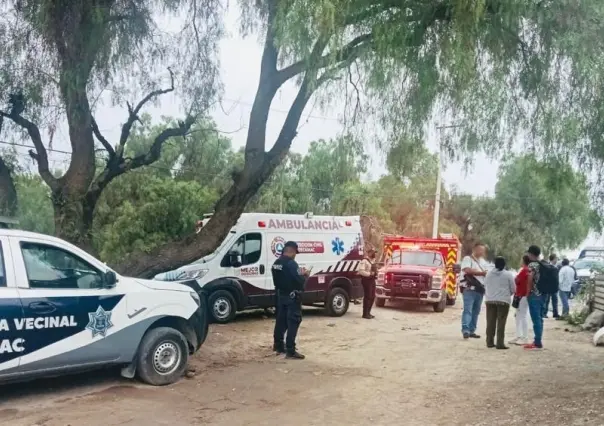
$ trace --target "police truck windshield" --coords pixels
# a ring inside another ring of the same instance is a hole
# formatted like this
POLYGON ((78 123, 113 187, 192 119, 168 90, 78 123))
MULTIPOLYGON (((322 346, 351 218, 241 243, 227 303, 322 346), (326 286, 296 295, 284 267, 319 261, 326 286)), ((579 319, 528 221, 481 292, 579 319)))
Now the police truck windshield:
POLYGON ((390 263, 392 264, 413 265, 431 267, 443 267, 443 262, 441 253, 416 251, 402 251, 398 250, 393 252, 390 263))

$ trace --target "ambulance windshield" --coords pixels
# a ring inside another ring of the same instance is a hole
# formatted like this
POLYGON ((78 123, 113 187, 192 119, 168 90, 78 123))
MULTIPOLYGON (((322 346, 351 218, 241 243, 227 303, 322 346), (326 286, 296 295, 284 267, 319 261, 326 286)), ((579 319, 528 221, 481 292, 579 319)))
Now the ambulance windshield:
POLYGON ((389 263, 393 264, 410 265, 433 267, 443 267, 443 260, 441 254, 436 252, 410 251, 404 251, 398 250, 393 252, 391 260, 389 263))
POLYGON ((208 259, 212 258, 218 253, 222 252, 223 248, 226 246, 230 245, 233 240, 235 234, 235 230, 231 230, 220 245, 220 246, 215 249, 214 252, 192 263, 195 263, 193 264, 203 263, 207 261, 208 259))

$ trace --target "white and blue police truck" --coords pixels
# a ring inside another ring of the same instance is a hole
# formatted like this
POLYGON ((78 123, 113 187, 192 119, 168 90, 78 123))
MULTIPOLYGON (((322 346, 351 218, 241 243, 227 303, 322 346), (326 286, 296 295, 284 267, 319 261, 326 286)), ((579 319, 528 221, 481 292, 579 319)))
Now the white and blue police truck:
POLYGON ((137 376, 149 385, 166 385, 176 381, 185 373, 189 355, 198 350, 207 336, 208 326, 205 297, 196 282, 167 283, 120 276, 101 262, 75 246, 54 237, 17 230, 0 229, 0 383, 12 382, 59 375, 109 366, 122 366, 122 375, 129 378, 137 376))

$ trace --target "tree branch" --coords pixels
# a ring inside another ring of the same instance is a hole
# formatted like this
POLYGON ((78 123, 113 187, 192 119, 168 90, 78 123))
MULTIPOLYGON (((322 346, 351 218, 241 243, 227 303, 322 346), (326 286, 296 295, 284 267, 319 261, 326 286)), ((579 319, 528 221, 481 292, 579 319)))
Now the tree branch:
POLYGON ((179 122, 179 127, 164 129, 155 139, 152 145, 147 153, 137 156, 132 159, 128 159, 123 162, 123 172, 152 164, 160 158, 162 148, 164 143, 169 139, 175 137, 185 137, 189 132, 196 119, 192 116, 188 116, 184 122, 179 122))
POLYGON ((108 151, 110 158, 115 156, 116 154, 115 150, 107 140, 101 133, 97 123, 96 122, 94 118, 95 117, 91 117, 91 125, 93 133, 106 150, 108 151))
POLYGON ((148 152, 130 159, 111 157, 102 173, 98 175, 88 191, 86 198, 88 204, 95 204, 104 188, 115 178, 129 171, 154 163, 160 158, 163 145, 170 138, 188 135, 192 126, 197 119, 192 116, 188 116, 184 122, 180 121, 178 127, 174 127, 165 129, 155 138, 148 152))
MULTIPOLYGON (((333 63, 337 63, 347 59, 350 55, 355 54, 358 56, 367 46, 371 44, 373 37, 373 33, 368 33, 357 36, 340 49, 332 53, 322 56, 315 61, 314 66, 318 69, 324 68, 333 63)), ((279 71, 279 78, 283 80, 284 82, 309 69, 310 61, 302 60, 288 66, 279 71)))
POLYGON ((268 6, 267 27, 261 63, 259 83, 250 114, 248 132, 245 149, 245 159, 246 163, 255 162, 260 165, 264 160, 266 136, 266 127, 271 103, 277 91, 285 80, 281 81, 276 77, 278 74, 277 66, 278 56, 278 51, 275 41, 275 30, 277 11, 277 0, 268 0, 268 6))
POLYGON ((32 122, 23 117, 19 114, 14 112, 6 113, 0 110, 0 116, 11 120, 16 124, 26 130, 36 150, 29 150, 29 155, 37 162, 39 174, 52 190, 56 189, 58 182, 56 178, 52 174, 49 169, 49 165, 47 151, 42 141, 40 132, 37 126, 32 122))
POLYGON ((145 104, 159 96, 175 91, 174 80, 174 74, 170 67, 169 69, 171 84, 169 88, 155 90, 146 95, 134 108, 129 104, 128 104, 129 117, 122 127, 119 144, 116 150, 116 156, 121 159, 123 156, 125 145, 130 135, 132 127, 136 121, 141 121, 138 115, 145 104))

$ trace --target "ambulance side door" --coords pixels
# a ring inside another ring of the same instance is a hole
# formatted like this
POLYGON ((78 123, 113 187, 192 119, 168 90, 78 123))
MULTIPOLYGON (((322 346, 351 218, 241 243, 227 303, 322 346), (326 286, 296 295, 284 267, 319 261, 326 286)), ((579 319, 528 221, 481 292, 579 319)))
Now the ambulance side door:
POLYGON ((263 307, 272 306, 274 303, 267 286, 267 277, 270 272, 270 264, 267 268, 267 260, 266 251, 263 247, 264 236, 262 232, 256 231, 250 231, 241 235, 229 250, 227 254, 222 261, 221 266, 229 268, 227 274, 236 277, 243 288, 248 305, 263 307), (238 263, 233 263, 233 255, 238 256, 238 263))
POLYGON ((103 274, 99 264, 95 266, 70 250, 43 239, 10 237, 10 246, 23 309, 23 319, 15 326, 24 340, 24 348, 19 368, 22 373, 42 373, 55 370, 69 370, 84 366, 100 365, 119 358, 119 345, 102 343, 116 321, 111 311, 124 296, 117 286, 111 289, 103 288, 103 274))
POLYGON ((23 341, 21 333, 15 328, 15 323, 21 321, 23 317, 23 311, 13 265, 8 237, 0 237, 0 380, 13 376, 18 374, 18 368, 21 356, 23 352, 23 341))

